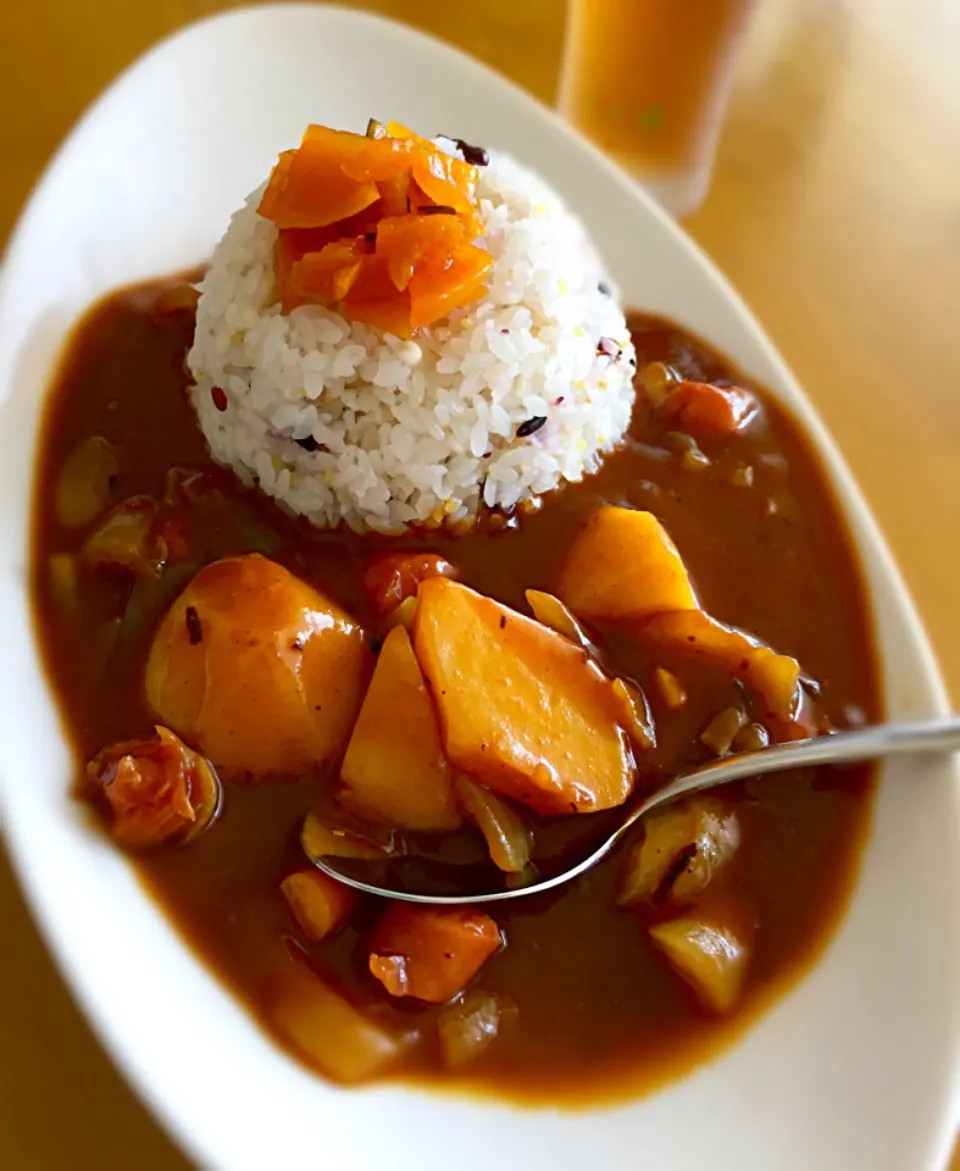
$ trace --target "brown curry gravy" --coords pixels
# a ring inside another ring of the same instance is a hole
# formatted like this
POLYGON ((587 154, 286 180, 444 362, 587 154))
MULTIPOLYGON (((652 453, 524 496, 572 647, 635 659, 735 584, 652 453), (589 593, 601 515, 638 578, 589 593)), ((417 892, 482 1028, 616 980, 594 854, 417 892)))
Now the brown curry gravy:
MULTIPOLYGON (((821 686, 820 708, 837 728, 880 716, 878 678, 864 585, 850 538, 810 442, 790 416, 761 390, 762 414, 746 435, 707 451, 712 465, 687 471, 664 427, 638 396, 629 439, 595 476, 548 496, 541 510, 498 532, 488 525, 463 538, 391 540, 311 531, 213 465, 184 392, 192 316, 154 314, 158 282, 113 294, 93 309, 77 328, 50 394, 40 448, 33 534, 33 586, 37 635, 75 753, 77 770, 104 745, 153 730, 141 679, 154 622, 118 648, 117 619, 127 602, 129 582, 103 573, 84 584, 79 611, 67 615, 51 594, 46 571, 49 553, 77 551, 85 536, 59 526, 51 489, 64 457, 87 435, 102 434, 122 451, 116 500, 139 493, 162 497, 166 471, 175 465, 206 470, 243 513, 242 525, 190 522, 198 562, 258 548, 322 587, 363 621, 372 619, 359 587, 360 565, 371 550, 413 546, 439 551, 459 566, 464 582, 526 612, 524 589, 552 589, 559 558, 579 526, 601 500, 653 510, 674 536, 707 611, 793 655, 821 686), (753 469, 752 485, 734 482, 746 465, 753 469)), ((816 958, 846 907, 870 819, 871 769, 860 767, 787 774, 727 790, 743 823, 743 842, 729 883, 757 926, 754 954, 741 1007, 723 1022, 710 1017, 647 939, 644 914, 615 909, 611 898, 622 852, 564 891, 493 907, 509 944, 480 972, 479 985, 516 1001, 519 1020, 461 1075, 443 1069, 434 1039, 418 1046, 392 1076, 474 1089, 525 1102, 577 1105, 632 1096, 690 1068, 729 1040, 816 958)), ((164 846, 135 860, 139 878, 197 953, 265 1025, 262 998, 293 928, 278 890, 279 881, 302 862, 298 830, 322 783, 319 775, 284 782, 228 787, 220 821, 188 847, 164 846)), ((661 724, 654 764, 666 775, 710 754, 696 739, 708 719, 738 696, 738 687, 718 675, 660 655, 655 660, 677 673, 691 697, 685 709, 661 724)), ((379 909, 373 901, 335 938, 308 949, 318 966, 335 977, 354 1001, 406 1026, 428 1025, 439 1009, 390 1001, 369 974, 360 935, 379 909)), ((726 359, 675 325, 635 313, 630 317, 640 365, 662 359, 695 379, 752 386, 726 359)), ((539 848, 577 853, 615 812, 538 829, 539 848)), ((654 661, 612 630, 598 635, 622 672, 643 683, 654 661)), ((173 579, 150 603, 154 617, 182 585, 173 579)))

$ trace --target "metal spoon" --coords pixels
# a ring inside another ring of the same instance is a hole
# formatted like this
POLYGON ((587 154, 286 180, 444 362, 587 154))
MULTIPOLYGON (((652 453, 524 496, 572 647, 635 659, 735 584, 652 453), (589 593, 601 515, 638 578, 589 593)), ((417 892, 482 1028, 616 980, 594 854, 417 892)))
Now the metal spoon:
POLYGON ((939 719, 913 723, 883 724, 821 737, 794 741, 709 762, 675 778, 634 808, 604 842, 585 858, 568 869, 545 880, 521 887, 476 894, 438 896, 395 889, 364 882, 336 869, 328 858, 312 858, 313 863, 326 874, 360 891, 409 902, 443 905, 476 904, 522 898, 553 889, 570 881, 594 867, 648 813, 680 798, 738 780, 757 777, 794 768, 824 765, 839 765, 909 753, 934 753, 960 750, 960 716, 953 715, 939 719))

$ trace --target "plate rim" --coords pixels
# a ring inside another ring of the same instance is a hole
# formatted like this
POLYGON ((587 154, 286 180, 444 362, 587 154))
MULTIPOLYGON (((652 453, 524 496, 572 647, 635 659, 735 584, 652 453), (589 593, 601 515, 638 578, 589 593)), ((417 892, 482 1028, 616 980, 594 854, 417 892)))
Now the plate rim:
MULTIPOLYGON (((547 117, 580 142, 606 174, 642 206, 676 245, 693 257, 705 279, 709 279, 734 309, 744 330, 803 408, 798 414, 848 522, 854 547, 863 560, 867 551, 874 560, 921 665, 931 713, 949 711, 946 689, 929 640, 893 555, 848 466, 819 415, 752 311, 711 259, 646 193, 636 187, 610 160, 569 127, 556 114, 472 55, 388 18, 338 5, 265 4, 215 14, 178 29, 139 56, 96 98, 73 125, 34 186, 9 237, 0 268, 0 324, 5 314, 9 270, 46 187, 51 184, 87 125, 94 121, 102 108, 148 62, 166 54, 204 30, 308 11, 318 24, 343 22, 357 27, 378 25, 421 51, 429 50, 458 61, 459 68, 483 75, 488 83, 508 87, 513 100, 525 103, 539 118, 547 117)), ((0 769, 0 800, 4 812, 3 825, 13 867, 31 914, 73 997, 99 1042, 129 1084, 184 1149, 203 1159, 214 1154, 195 1136, 187 1133, 163 1096, 148 1080, 143 1062, 111 1026, 103 1006, 78 971, 73 954, 40 892, 28 842, 19 832, 12 787, 0 769)), ((944 1095, 953 1099, 952 1110, 944 1112, 943 1129, 931 1157, 949 1153, 960 1105, 960 1053, 954 1063, 953 1084, 944 1095)), ((955 829, 960 830, 960 767, 952 768, 955 829)), ((880 619, 872 615, 871 627, 879 635, 880 619)))

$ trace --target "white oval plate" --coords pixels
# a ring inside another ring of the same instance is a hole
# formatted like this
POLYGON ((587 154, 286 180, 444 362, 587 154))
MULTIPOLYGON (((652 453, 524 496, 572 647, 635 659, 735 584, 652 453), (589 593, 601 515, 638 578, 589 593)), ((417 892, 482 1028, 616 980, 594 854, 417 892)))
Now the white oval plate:
POLYGON ((207 257, 231 213, 311 120, 362 130, 370 114, 509 150, 551 179, 590 226, 629 303, 669 315, 710 339, 790 404, 814 435, 857 538, 869 579, 892 718, 944 711, 945 699, 927 642, 887 551, 841 459, 788 371, 743 304, 696 247, 625 178, 549 112, 466 57, 396 25, 323 5, 245 9, 192 27, 157 47, 116 82, 76 128, 39 184, 10 246, 0 287, 0 646, 0 751, 6 828, 14 860, 41 927, 86 1013, 129 1078, 183 1145, 204 1165, 235 1169, 313 1165, 345 1171, 489 1171, 656 1168, 660 1171, 729 1167, 744 1171, 911 1171, 945 1161, 957 1102, 960 881, 958 785, 950 762, 900 763, 885 770, 861 880, 842 928, 813 972, 722 1057, 644 1101, 590 1112, 527 1111, 397 1087, 344 1092, 311 1075, 278 1051, 185 947, 140 889, 121 854, 87 825, 67 796, 73 766, 32 635, 27 593, 28 513, 41 402, 69 326, 94 299, 118 285, 192 265, 207 257))

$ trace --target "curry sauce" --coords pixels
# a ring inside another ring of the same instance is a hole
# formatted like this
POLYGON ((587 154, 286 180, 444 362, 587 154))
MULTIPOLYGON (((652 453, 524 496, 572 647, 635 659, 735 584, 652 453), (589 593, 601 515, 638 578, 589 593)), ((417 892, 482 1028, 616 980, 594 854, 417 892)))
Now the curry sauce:
MULTIPOLYGON (((53 487, 68 455, 88 436, 104 436, 119 454, 110 489, 114 500, 168 494, 172 469, 202 473, 217 488, 217 508, 182 507, 189 570, 235 553, 259 551, 320 588, 373 633, 379 628, 360 585, 364 563, 373 551, 426 548, 456 564, 462 582, 526 614, 525 590, 552 590, 561 558, 586 519, 604 502, 650 510, 672 535, 709 613, 798 658, 830 727, 850 727, 880 717, 878 675, 864 584, 848 531, 809 440, 787 413, 759 388, 760 410, 748 431, 729 444, 700 448, 638 395, 629 437, 594 476, 547 496, 535 512, 490 515, 474 532, 457 537, 426 533, 396 539, 317 530, 290 517, 211 462, 186 395, 185 356, 194 330, 191 308, 163 298, 171 283, 158 282, 113 294, 88 314, 70 343, 48 405, 38 467, 32 562, 37 636, 76 756, 77 772, 106 745, 153 732, 143 681, 150 640, 165 611, 189 576, 183 564, 144 585, 109 571, 86 577, 67 602, 51 573, 52 558, 78 552, 84 537, 58 521, 53 487)), ((428 1029, 439 1007, 389 999, 369 974, 362 938, 383 907, 371 899, 333 939, 306 946, 312 963, 377 1020, 423 1036, 388 1076, 473 1089, 525 1102, 576 1105, 634 1095, 686 1070, 728 1041, 817 957, 846 907, 869 822, 872 769, 866 766, 783 774, 729 789, 743 832, 730 883, 756 938, 745 990, 737 1011, 721 1021, 708 1014, 651 943, 645 928, 657 915, 613 905, 623 848, 569 888, 495 907, 507 943, 483 968, 483 987, 516 1007, 501 1037, 461 1073, 445 1068, 428 1029)), ((223 810, 213 827, 187 846, 164 845, 133 860, 145 888, 198 955, 273 1033, 269 991, 295 929, 277 887, 304 860, 298 839, 303 818, 329 791, 336 767, 322 773, 226 787, 223 810)), ((711 755, 699 737, 710 718, 736 700, 739 685, 682 657, 656 652, 602 622, 591 633, 618 671, 649 690, 659 743, 641 763, 641 784, 650 787, 711 755), (663 720, 650 680, 657 667, 672 671, 688 696, 683 708, 663 720)), ((753 386, 726 359, 673 323, 635 313, 630 320, 640 370, 662 362, 694 381, 753 386)), ((412 878, 465 889, 489 882, 489 868, 473 835, 463 830, 439 847, 424 836, 419 854, 404 861, 412 878)), ((577 857, 623 815, 617 810, 562 819, 531 816, 538 858, 556 867, 577 857)))

